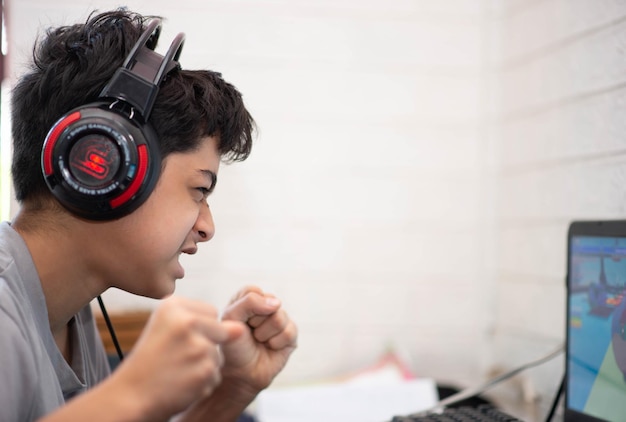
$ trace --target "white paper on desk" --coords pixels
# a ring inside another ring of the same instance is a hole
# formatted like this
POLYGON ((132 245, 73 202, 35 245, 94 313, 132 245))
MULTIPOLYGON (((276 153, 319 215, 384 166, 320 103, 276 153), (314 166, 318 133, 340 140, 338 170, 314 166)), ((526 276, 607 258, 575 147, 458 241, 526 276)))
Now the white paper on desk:
POLYGON ((438 397, 435 382, 431 379, 419 379, 403 381, 393 381, 373 382, 373 378, 368 378, 366 382, 356 380, 345 383, 317 385, 265 390, 257 397, 257 418, 262 422, 389 422, 393 416, 410 414, 433 406, 437 403, 438 397))

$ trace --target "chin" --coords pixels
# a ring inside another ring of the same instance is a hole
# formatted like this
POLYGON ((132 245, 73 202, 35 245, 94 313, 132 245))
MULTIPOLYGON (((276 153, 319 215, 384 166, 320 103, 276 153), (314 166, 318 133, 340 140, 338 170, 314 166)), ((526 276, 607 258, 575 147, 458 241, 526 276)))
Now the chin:
POLYGON ((157 297, 154 298, 159 299, 163 299, 171 295, 175 292, 175 282, 173 283, 171 283, 168 287, 163 289, 160 291, 160 295, 157 297))
POLYGON ((135 293, 152 299, 163 299, 173 294, 176 286, 175 282, 175 278, 173 281, 169 280, 158 284, 154 284, 150 286, 148 291, 142 292, 135 293))

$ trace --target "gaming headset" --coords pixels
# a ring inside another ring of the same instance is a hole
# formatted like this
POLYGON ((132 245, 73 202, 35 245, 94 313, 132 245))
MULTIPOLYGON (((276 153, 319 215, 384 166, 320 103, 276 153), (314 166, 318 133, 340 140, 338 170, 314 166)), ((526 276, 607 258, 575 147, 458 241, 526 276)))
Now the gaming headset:
POLYGON ((112 220, 131 213, 147 199, 154 188, 160 172, 161 160, 157 135, 148 119, 161 84, 167 74, 175 68, 179 68, 178 60, 184 43, 184 34, 180 33, 175 37, 166 54, 162 56, 154 51, 161 31, 161 19, 153 19, 148 24, 122 65, 102 90, 96 102, 84 105, 70 111, 57 121, 46 136, 41 157, 42 171, 47 184, 54 197, 66 208, 78 216, 91 220, 112 220))

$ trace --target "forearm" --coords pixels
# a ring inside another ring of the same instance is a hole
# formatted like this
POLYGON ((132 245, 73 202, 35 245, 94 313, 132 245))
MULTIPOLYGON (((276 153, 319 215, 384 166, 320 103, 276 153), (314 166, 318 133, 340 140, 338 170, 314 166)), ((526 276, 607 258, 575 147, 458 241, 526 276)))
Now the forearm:
POLYGON ((253 391, 250 387, 238 382, 232 381, 224 380, 217 389, 212 392, 210 396, 200 400, 193 405, 176 419, 176 422, 235 422, 257 395, 259 391, 253 391))
POLYGON ((97 422, 143 422, 165 420, 169 417, 160 418, 150 412, 148 405, 144 403, 138 395, 131 392, 124 392, 123 386, 105 381, 96 387, 68 401, 64 406, 39 421, 42 422, 64 422, 70 420, 97 422))

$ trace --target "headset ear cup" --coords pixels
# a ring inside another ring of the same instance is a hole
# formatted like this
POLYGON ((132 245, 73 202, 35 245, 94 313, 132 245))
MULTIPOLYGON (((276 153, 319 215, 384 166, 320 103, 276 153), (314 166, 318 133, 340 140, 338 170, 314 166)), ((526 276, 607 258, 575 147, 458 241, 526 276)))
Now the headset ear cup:
POLYGON ((81 217, 94 220, 108 220, 122 217, 132 212, 147 200, 159 177, 161 163, 160 144, 153 127, 147 122, 161 85, 169 72, 180 67, 177 61, 184 42, 184 33, 178 34, 163 57, 154 51, 161 31, 161 19, 155 18, 150 21, 130 51, 122 66, 118 68, 100 92, 99 101, 74 109, 60 119, 51 129, 46 137, 41 155, 41 165, 44 178, 54 197, 69 210, 81 217))
POLYGON ((131 119, 116 109, 108 102, 99 102, 75 109, 60 119, 49 132, 45 140, 41 158, 42 170, 48 187, 57 200, 70 211, 81 217, 92 220, 109 220, 123 217, 138 208, 151 194, 159 175, 161 162, 157 137, 151 125, 136 118, 131 119))

